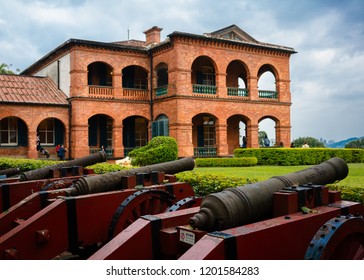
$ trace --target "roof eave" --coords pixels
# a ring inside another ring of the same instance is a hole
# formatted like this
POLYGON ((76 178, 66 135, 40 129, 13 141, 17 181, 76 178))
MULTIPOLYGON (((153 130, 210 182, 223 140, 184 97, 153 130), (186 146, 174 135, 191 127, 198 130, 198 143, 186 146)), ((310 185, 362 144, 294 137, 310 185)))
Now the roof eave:
POLYGON ((114 43, 109 43, 93 41, 88 40, 76 39, 71 38, 60 45, 44 56, 24 70, 19 74, 24 75, 28 75, 34 72, 38 66, 52 57, 65 50, 70 49, 74 46, 85 46, 97 48, 103 48, 107 49, 120 51, 125 50, 140 52, 147 55, 147 48, 143 47, 123 45, 121 45, 114 43))

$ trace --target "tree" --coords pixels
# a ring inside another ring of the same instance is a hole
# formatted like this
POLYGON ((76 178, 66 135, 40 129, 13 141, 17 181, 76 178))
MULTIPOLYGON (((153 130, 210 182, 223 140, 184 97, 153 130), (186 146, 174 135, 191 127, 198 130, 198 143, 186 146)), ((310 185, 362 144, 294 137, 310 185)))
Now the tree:
POLYGON ((323 148, 325 147, 324 143, 315 138, 311 137, 301 137, 293 141, 294 147, 302 147, 305 141, 306 142, 308 143, 309 147, 323 148))
MULTIPOLYGON (((4 63, 1 63, 0 66, 0 74, 16 74, 11 70, 9 68, 11 65, 10 66, 4 63)), ((18 72, 19 72, 18 68, 17 71, 18 72)))
POLYGON ((264 147, 264 139, 267 135, 268 134, 264 131, 259 131, 258 134, 258 139, 259 145, 260 147, 264 147))

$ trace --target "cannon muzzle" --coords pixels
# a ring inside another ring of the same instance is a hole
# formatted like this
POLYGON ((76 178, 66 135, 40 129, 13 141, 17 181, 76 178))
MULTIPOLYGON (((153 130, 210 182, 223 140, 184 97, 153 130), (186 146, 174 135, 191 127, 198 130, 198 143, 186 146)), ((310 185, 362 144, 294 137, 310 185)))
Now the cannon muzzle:
POLYGON ((9 169, 0 170, 0 175, 5 175, 6 177, 10 177, 16 175, 20 172, 20 169, 18 168, 7 168, 9 169))
POLYGON ((348 174, 348 167, 346 163, 343 159, 335 157, 318 165, 313 166, 309 168, 282 176, 276 176, 264 181, 233 188, 228 188, 221 192, 207 195, 201 202, 200 211, 193 216, 190 220, 191 227, 209 231, 222 230, 243 225, 248 223, 255 222, 269 215, 273 205, 273 193, 278 191, 286 187, 290 187, 294 185, 312 184, 321 185, 329 184, 345 178, 348 174))
POLYGON ((53 165, 42 168, 29 171, 21 173, 20 176, 20 180, 23 181, 36 180, 45 179, 49 177, 50 170, 59 168, 77 166, 81 166, 85 167, 91 165, 101 162, 105 162, 107 158, 106 154, 103 150, 94 154, 84 157, 76 159, 69 161, 62 162, 58 164, 53 165))

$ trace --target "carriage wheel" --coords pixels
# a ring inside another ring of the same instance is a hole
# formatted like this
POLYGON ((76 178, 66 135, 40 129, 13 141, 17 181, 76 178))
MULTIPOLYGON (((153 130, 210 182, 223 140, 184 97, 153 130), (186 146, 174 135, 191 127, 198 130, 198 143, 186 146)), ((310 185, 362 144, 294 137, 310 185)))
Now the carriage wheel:
POLYGON ((124 229, 130 225, 139 218, 144 215, 150 215, 162 213, 170 206, 175 202, 175 197, 169 193, 165 191, 161 190, 142 190, 134 193, 124 200, 117 209, 114 214, 109 227, 108 238, 110 240, 124 229))
POLYGON ((341 216, 331 219, 320 228, 313 238, 305 254, 305 259, 310 259, 314 260, 323 259, 346 260, 354 259, 355 260, 360 260, 364 259, 364 219, 360 216, 341 216))

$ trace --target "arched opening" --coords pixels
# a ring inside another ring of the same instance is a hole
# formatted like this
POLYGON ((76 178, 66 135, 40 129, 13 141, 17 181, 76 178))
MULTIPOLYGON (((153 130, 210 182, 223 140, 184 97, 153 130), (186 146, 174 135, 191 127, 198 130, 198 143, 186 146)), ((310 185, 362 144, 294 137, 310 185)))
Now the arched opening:
POLYGON ((260 147, 267 147, 276 146, 276 124, 275 120, 269 117, 265 117, 259 121, 258 135, 259 139, 259 143, 260 147), (266 140, 267 138, 269 142, 266 140))
POLYGON ((107 115, 101 114, 97 114, 88 119, 88 138, 90 153, 98 152, 100 149, 104 149, 108 156, 113 156, 113 119, 107 115))
POLYGON ((148 73, 143 67, 139 66, 132 65, 127 67, 123 68, 122 73, 122 86, 123 88, 136 89, 140 89, 144 90, 148 89, 148 73))
POLYGON ((45 119, 38 125, 37 130, 37 135, 39 136, 40 144, 43 146, 53 146, 65 144, 65 128, 63 123, 59 120, 55 118, 49 118, 45 119))
POLYGON ((230 63, 227 68, 226 82, 227 88, 228 96, 244 96, 242 97, 248 96, 248 90, 247 86, 248 84, 247 80, 248 74, 246 68, 246 67, 242 62, 235 60, 230 63))
POLYGON ((156 76, 157 74, 156 81, 157 86, 156 91, 156 95, 158 96, 163 95, 168 93, 168 65, 164 63, 160 63, 156 68, 156 76))
POLYGON ((269 65, 264 65, 259 69, 258 74, 258 89, 259 97, 261 98, 276 99, 278 98, 278 94, 276 86, 276 78, 275 71, 273 67, 269 65))
POLYGON ((87 68, 88 74, 88 85, 113 87, 112 86, 112 74, 113 70, 111 66, 106 63, 102 62, 96 62, 89 64, 87 68))
POLYGON ((144 146, 148 143, 148 121, 146 118, 137 116, 132 116, 123 120, 123 140, 125 157, 132 149, 144 146))
POLYGON ((161 136, 169 136, 169 120, 167 116, 163 114, 161 115, 159 115, 152 124, 152 137, 161 136))
POLYGON ((242 148, 246 148, 248 144, 247 141, 247 130, 248 118, 242 115, 234 115, 227 119, 227 136, 228 152, 231 156, 233 154, 235 149, 240 147, 242 148))
POLYGON ((214 115, 208 114, 200 114, 193 117, 192 121, 193 125, 193 129, 192 133, 194 150, 194 156, 201 157, 216 156, 217 152, 216 145, 216 119, 214 115))
POLYGON ((216 94, 216 81, 215 77, 216 73, 214 65, 212 59, 206 56, 202 56, 197 58, 196 58, 192 65, 191 82, 193 86, 193 92, 195 93, 212 94, 216 94))

